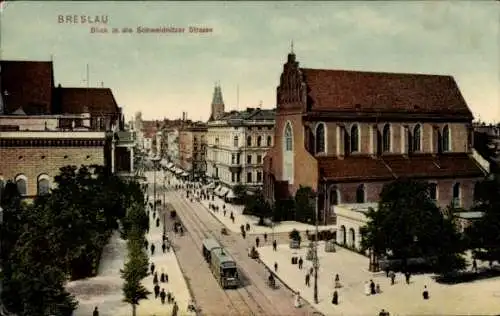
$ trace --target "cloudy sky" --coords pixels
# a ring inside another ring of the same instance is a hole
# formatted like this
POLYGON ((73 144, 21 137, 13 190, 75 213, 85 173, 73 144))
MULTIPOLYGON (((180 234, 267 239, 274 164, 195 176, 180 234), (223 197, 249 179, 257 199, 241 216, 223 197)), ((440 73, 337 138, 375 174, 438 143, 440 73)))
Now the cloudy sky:
POLYGON ((263 108, 275 107, 278 79, 292 40, 297 57, 303 67, 377 71, 445 74, 454 76, 469 106, 477 118, 487 121, 500 121, 500 4, 492 1, 374 2, 166 2, 16 2, 2 6, 0 32, 1 59, 54 60, 56 83, 65 86, 86 86, 86 65, 89 64, 91 86, 109 86, 128 117, 140 110, 147 119, 168 117, 177 119, 184 110, 191 119, 208 119, 214 83, 220 81, 227 110, 257 106, 262 100, 263 108), (91 33, 92 23, 59 23, 59 15, 107 16, 108 34, 91 33), (202 34, 179 33, 139 34, 136 27, 169 27, 186 28, 190 26, 212 28, 214 32, 202 34), (133 28, 132 34, 111 34, 112 28, 133 28))

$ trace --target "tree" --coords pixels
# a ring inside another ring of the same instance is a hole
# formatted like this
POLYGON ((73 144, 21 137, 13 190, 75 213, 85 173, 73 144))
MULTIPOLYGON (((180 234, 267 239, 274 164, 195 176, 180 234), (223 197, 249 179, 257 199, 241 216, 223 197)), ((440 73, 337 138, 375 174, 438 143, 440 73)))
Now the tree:
POLYGON ((237 184, 233 189, 234 194, 235 194, 237 202, 238 201, 244 201, 247 196, 247 192, 246 187, 240 184, 237 184))
POLYGON ((242 214, 258 216, 259 218, 259 225, 264 225, 264 218, 270 217, 272 214, 272 209, 265 199, 262 193, 258 192, 257 194, 247 196, 245 206, 242 214))
POLYGON ((399 179, 383 187, 381 194, 377 211, 372 209, 366 215, 369 221, 362 229, 362 246, 364 250, 371 249, 376 256, 386 256, 392 259, 402 259, 402 268, 407 269, 409 258, 424 258, 435 272, 445 272, 463 267, 465 262, 461 255, 464 251, 464 243, 451 218, 445 218, 439 208, 431 198, 429 192, 430 187, 427 183, 408 179, 399 179))
POLYGON ((315 211, 314 198, 314 193, 311 187, 300 186, 295 195, 295 216, 296 220, 307 223, 315 220, 315 211))
POLYGON ((492 262, 500 260, 500 177, 497 176, 492 179, 488 179, 478 183, 475 191, 475 204, 470 211, 481 212, 485 215, 470 227, 466 230, 466 234, 469 240, 469 246, 473 251, 476 258, 492 262))
POLYGON ((141 282, 148 274, 148 258, 143 246, 145 239, 145 230, 143 226, 141 213, 146 213, 142 204, 136 203, 135 205, 131 206, 127 212, 127 221, 130 225, 127 230, 127 238, 128 260, 125 264, 124 268, 121 272, 122 277, 125 281, 123 287, 124 301, 131 304, 133 316, 136 316, 136 307, 142 299, 146 299, 150 292, 143 286, 141 282))

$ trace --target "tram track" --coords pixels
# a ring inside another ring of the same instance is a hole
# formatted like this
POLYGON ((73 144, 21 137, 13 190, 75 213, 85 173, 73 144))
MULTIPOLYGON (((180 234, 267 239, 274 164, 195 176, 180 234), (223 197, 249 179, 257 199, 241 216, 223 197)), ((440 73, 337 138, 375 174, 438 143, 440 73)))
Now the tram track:
MULTIPOLYGON (((234 310, 231 314, 245 315, 279 315, 278 311, 273 308, 271 302, 261 293, 253 293, 249 288, 251 285, 248 274, 241 265, 241 260, 237 260, 237 264, 240 275, 243 275, 243 285, 235 289, 222 290, 229 300, 234 310), (256 294, 260 297, 257 299, 254 294, 256 294)), ((177 216, 179 216, 184 224, 188 229, 187 233, 194 243, 201 247, 202 241, 207 238, 212 238, 218 241, 235 259, 240 256, 235 255, 226 247, 217 234, 204 223, 191 211, 192 207, 187 200, 177 194, 168 194, 172 205, 177 211, 177 216)))

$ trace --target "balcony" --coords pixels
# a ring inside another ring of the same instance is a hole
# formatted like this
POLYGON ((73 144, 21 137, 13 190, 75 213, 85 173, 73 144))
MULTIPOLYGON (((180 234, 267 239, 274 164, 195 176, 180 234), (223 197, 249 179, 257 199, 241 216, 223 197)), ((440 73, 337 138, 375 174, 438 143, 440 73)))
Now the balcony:
POLYGON ((240 165, 233 165, 229 166, 229 168, 230 172, 235 172, 233 173, 241 172, 242 168, 242 166, 240 165))

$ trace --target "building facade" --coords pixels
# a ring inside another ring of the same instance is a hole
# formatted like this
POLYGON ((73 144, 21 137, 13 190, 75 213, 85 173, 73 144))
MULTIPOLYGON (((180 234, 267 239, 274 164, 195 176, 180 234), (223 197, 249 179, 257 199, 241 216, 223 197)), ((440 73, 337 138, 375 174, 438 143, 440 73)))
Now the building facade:
POLYGON ((0 158, 0 187, 8 180, 15 181, 22 196, 30 197, 40 194, 45 194, 52 184, 61 167, 69 165, 79 166, 96 164, 107 166, 110 172, 130 171, 132 165, 133 149, 129 141, 130 135, 124 131, 123 116, 110 89, 104 88, 64 88, 60 86, 54 87, 52 62, 14 61, 1 61, 0 84, 0 158))
POLYGON ((206 139, 207 127, 205 123, 198 122, 198 123, 183 127, 179 131, 179 153, 180 167, 189 174, 191 178, 197 178, 205 176, 206 168, 206 147, 207 143, 206 139))
POLYGON ((294 53, 290 53, 284 66, 277 91, 277 107, 274 145, 269 151, 265 159, 265 177, 264 192, 267 199, 272 202, 292 197, 300 186, 308 186, 318 193, 318 203, 320 223, 335 222, 335 206, 339 204, 377 202, 383 185, 399 177, 409 177, 424 180, 432 184, 430 194, 442 208, 452 204, 460 208, 469 208, 473 202, 474 184, 485 176, 485 171, 472 156, 472 115, 453 78, 449 76, 386 73, 300 68, 294 53))
MULTIPOLYGON (((212 120, 208 121, 207 136, 207 167, 206 171, 207 177, 215 179, 228 188, 232 188, 237 185, 244 185, 249 190, 255 191, 262 188, 263 182, 263 161, 267 151, 274 143, 274 122, 275 110, 248 108, 244 111, 234 111, 222 114, 218 113, 225 108, 216 107, 212 106, 212 110, 220 111, 211 115, 212 120)), ((216 86, 214 93, 213 104, 219 103, 222 98, 220 86, 216 86)))
POLYGON ((180 163, 179 140, 180 133, 179 132, 179 128, 171 127, 173 128, 163 129, 164 138, 166 143, 166 159, 170 162, 179 167, 180 167, 180 163))

